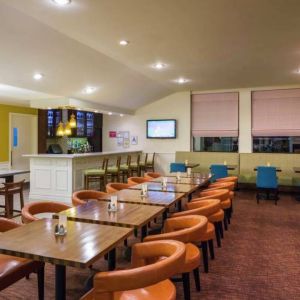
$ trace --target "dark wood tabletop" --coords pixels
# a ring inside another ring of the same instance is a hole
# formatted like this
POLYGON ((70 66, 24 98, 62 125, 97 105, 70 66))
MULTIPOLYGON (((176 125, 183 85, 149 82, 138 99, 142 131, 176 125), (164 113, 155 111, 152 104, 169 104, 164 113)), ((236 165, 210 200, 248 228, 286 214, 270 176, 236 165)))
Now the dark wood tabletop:
POLYGON ((100 197, 99 200, 110 200, 110 195, 118 195, 118 202, 133 203, 147 205, 163 206, 167 208, 171 206, 182 199, 186 195, 183 193, 173 193, 154 191, 148 191, 147 197, 141 197, 141 190, 137 189, 124 189, 115 193, 106 195, 100 197))
POLYGON ((129 228, 104 225, 99 225, 86 223, 67 221, 67 233, 64 237, 55 236, 54 231, 55 226, 59 220, 49 219, 41 219, 1 234, 0 245, 0 253, 14 256, 27 258, 59 265, 85 268, 89 266, 111 250, 115 248, 117 244, 123 241, 132 233, 133 229, 129 228))
POLYGON ((201 164, 197 163, 187 163, 189 164, 185 164, 186 169, 189 168, 194 168, 199 166, 201 164))
POLYGON ((300 167, 293 167, 293 171, 296 173, 300 173, 300 167))
MULTIPOLYGON (((69 220, 91 223, 117 226, 124 227, 128 227, 139 228, 147 224, 159 215, 162 214, 165 208, 161 206, 156 206, 135 204, 129 203, 118 203, 118 210, 115 212, 108 212, 108 202, 102 201, 93 200, 86 203, 86 204, 75 207, 69 209, 59 213, 66 215, 69 220)), ((58 214, 53 217, 58 218, 58 214)))
MULTIPOLYGON (((173 193, 173 192, 177 193, 181 193, 190 194, 197 190, 199 187, 199 185, 197 184, 181 184, 167 183, 167 186, 165 190, 162 189, 162 184, 157 182, 146 182, 145 185, 146 183, 148 187, 148 191, 156 191, 173 193)), ((137 184, 139 185, 134 185, 128 188, 131 189, 136 189, 141 190, 143 184, 142 184, 137 184)))

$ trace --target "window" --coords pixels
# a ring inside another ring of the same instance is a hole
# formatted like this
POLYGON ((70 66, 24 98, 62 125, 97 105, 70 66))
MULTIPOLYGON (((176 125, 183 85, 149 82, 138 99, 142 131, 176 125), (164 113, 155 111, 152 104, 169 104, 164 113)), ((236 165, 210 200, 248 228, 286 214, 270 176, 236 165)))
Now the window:
POLYGON ((300 89, 287 89, 285 90, 259 91, 252 92, 252 128, 253 152, 289 153, 300 152, 300 120, 299 116, 300 106, 300 89))
POLYGON ((238 152, 238 93, 232 92, 228 93, 192 94, 192 125, 193 147, 193 151, 225 152, 238 152))

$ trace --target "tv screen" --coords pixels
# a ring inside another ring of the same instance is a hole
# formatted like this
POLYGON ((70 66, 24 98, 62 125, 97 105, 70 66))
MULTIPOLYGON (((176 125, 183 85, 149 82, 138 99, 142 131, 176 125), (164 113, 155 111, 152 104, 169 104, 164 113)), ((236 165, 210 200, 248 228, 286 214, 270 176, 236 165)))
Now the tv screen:
POLYGON ((167 139, 176 138, 176 120, 174 119, 167 119, 163 120, 147 120, 147 138, 163 138, 167 139))

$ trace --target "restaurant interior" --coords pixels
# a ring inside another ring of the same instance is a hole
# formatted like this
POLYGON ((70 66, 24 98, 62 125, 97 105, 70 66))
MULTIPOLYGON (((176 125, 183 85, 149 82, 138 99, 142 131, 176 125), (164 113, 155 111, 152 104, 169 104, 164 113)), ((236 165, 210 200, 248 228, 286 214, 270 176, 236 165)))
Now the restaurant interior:
POLYGON ((300 61, 299 22, 300 0, 127 0, 0 0, 0 299, 112 300, 281 299, 300 299, 300 61))

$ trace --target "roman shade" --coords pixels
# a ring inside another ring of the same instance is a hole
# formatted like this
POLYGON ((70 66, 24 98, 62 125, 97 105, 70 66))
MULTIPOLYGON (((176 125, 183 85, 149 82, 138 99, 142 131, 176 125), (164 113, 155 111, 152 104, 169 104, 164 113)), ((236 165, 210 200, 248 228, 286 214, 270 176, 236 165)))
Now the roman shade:
POLYGON ((238 92, 229 92, 227 93, 220 93, 198 94, 192 95, 192 135, 195 137, 238 137, 238 92))
POLYGON ((252 136, 300 136, 300 89, 287 89, 285 90, 257 91, 252 92, 252 136))

